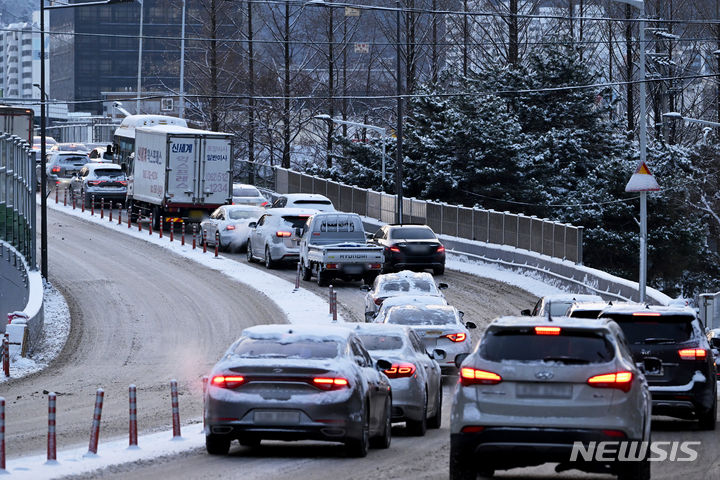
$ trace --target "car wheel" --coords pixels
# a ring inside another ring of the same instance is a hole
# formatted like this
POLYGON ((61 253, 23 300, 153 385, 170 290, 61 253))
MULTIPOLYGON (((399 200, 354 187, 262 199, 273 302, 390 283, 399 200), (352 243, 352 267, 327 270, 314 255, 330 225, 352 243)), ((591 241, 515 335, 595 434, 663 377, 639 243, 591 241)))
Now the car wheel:
POLYGON ((427 428, 427 420, 428 400, 427 389, 425 393, 424 404, 422 414, 420 420, 406 420, 406 427, 409 434, 413 436, 424 436, 426 432, 427 428))
POLYGON ((153 224, 152 226, 154 230, 158 231, 163 227, 163 223, 161 218, 162 216, 160 210, 157 206, 155 206, 152 211, 153 215, 153 224))
POLYGON ((477 476, 477 471, 475 468, 474 463, 472 458, 467 458, 460 452, 451 445, 450 453, 449 472, 449 480, 476 480, 477 476))
POLYGON ((367 456, 369 448, 369 415, 367 411, 365 411, 362 425, 362 430, 359 438, 348 439, 346 442, 346 448, 348 455, 358 458, 367 456))
POLYGON ((303 265, 301 266, 302 272, 302 279, 305 281, 310 281, 312 277, 312 269, 303 265))
POLYGON ((712 407, 706 412, 698 416, 699 426, 701 430, 705 430, 709 431, 711 430, 715 430, 716 426, 717 416, 717 400, 715 400, 712 407))
POLYGON ((222 435, 210 434, 206 436, 206 448, 207 452, 211 455, 228 455, 231 440, 229 437, 222 435))
POLYGON ((435 276, 439 276, 443 275, 445 270, 445 266, 443 265, 444 266, 433 267, 433 273, 435 276))
POLYGON ((330 276, 327 272, 320 270, 318 270, 317 275, 317 280, 318 286, 323 287, 325 287, 329 285, 330 281, 330 276))
POLYGON ((438 391, 436 404, 437 406, 435 414, 428 420, 428 428, 433 429, 438 429, 441 427, 442 417, 442 400, 443 398, 441 381, 438 387, 438 391))
POLYGON ((277 266, 277 262, 272 259, 269 247, 270 246, 266 246, 265 251, 265 257, 264 261, 266 269, 272 269, 276 267, 277 266))
POLYGON ((392 415, 391 400, 389 396, 385 399, 385 424, 383 434, 379 436, 372 439, 370 445, 372 448, 385 449, 389 448, 391 443, 392 431, 391 417, 392 415))
POLYGON ((247 245, 246 254, 246 258, 248 263, 254 263, 255 261, 252 248, 250 241, 248 241, 247 245))

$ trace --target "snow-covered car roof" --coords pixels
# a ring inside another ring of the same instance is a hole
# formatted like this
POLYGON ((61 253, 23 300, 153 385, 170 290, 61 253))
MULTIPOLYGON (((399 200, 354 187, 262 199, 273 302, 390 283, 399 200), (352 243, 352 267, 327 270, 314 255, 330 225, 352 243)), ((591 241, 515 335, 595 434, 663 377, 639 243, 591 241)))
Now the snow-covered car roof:
POLYGON ((495 326, 502 327, 516 327, 521 328, 523 327, 534 328, 538 326, 548 326, 566 328, 596 330, 600 329, 607 330, 607 324, 613 320, 607 319, 589 319, 565 317, 553 317, 551 321, 545 319, 541 320, 537 317, 519 316, 508 316, 495 319, 490 323, 489 327, 495 326))
POLYGON ((394 334, 403 336, 407 335, 409 328, 403 325, 393 324, 371 323, 358 323, 354 326, 354 330, 359 334, 374 335, 372 334, 381 335, 390 335, 394 334))
POLYGON ((543 297, 545 301, 556 302, 603 302, 603 298, 598 295, 567 293, 557 294, 548 295, 543 297))
POLYGON ((444 297, 432 295, 398 295, 400 296, 390 297, 384 300, 379 312, 385 311, 392 307, 410 305, 420 306, 435 305, 447 305, 447 302, 444 297))
POLYGON ((93 162, 91 163, 87 163, 83 166, 92 171, 99 169, 108 170, 122 170, 122 167, 120 165, 112 163, 93 162))
POLYGON ((305 340, 318 341, 334 340, 344 342, 354 334, 350 328, 331 324, 295 325, 280 324, 278 325, 260 325, 247 328, 242 331, 242 336, 257 339, 281 339, 288 342, 293 341, 301 341, 305 340))
POLYGON ((266 211, 265 209, 256 205, 246 204, 234 204, 232 205, 224 205, 220 207, 226 210, 235 210, 256 211, 262 213, 266 211))
POLYGON ((385 294, 398 295, 412 294, 421 295, 440 295, 440 292, 435 284, 435 280, 431 274, 426 272, 414 272, 405 270, 400 272, 384 274, 377 277, 379 290, 385 294), (394 285, 407 286, 408 288, 403 288, 396 291, 384 289, 386 285, 394 285), (429 289, 421 288, 420 285, 429 287, 429 289))
POLYGON ((299 200, 314 200, 331 201, 328 197, 320 194, 300 193, 290 193, 288 194, 281 195, 285 197, 290 201, 299 200))
MULTIPOLYGON (((389 321, 393 315, 399 312, 401 316, 406 313, 412 318, 421 318, 425 319, 423 324, 442 325, 463 325, 455 307, 449 305, 435 304, 428 305, 399 305, 393 306, 384 312, 383 317, 383 322, 389 321), (444 321, 446 323, 436 323, 433 319, 444 321)), ((408 320, 406 315, 405 320, 408 320)))
POLYGON ((640 304, 625 303, 610 305, 603 310, 602 314, 611 313, 615 313, 632 314, 630 313, 648 314, 657 313, 661 315, 690 315, 695 317, 696 313, 694 309, 688 306, 672 305, 667 306, 663 305, 650 305, 640 304))
POLYGON ((276 208, 266 209, 265 212, 267 215, 278 216, 311 216, 317 213, 317 210, 313 209, 303 208, 276 208))

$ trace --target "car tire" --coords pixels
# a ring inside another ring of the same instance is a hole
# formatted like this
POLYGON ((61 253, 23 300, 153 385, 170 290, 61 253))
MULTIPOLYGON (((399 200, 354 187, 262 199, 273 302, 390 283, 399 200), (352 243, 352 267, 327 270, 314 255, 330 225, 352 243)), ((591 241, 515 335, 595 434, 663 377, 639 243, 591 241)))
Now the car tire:
POLYGON ((310 281, 312 277, 312 269, 305 266, 306 265, 301 265, 302 275, 302 279, 305 281, 310 281))
POLYGON ((426 389, 425 395, 423 411, 420 420, 406 420, 406 428, 408 433, 413 436, 423 436, 426 434, 427 426, 428 397, 427 390, 426 389))
POLYGON ((709 410, 698 416, 699 428, 702 430, 708 431, 715 430, 716 426, 717 418, 717 400, 715 400, 712 406, 709 410))
POLYGON ((370 442, 370 446, 373 448, 382 449, 386 449, 390 447, 392 435, 392 424, 391 420, 392 414, 391 400, 389 396, 385 399, 385 424, 383 434, 377 437, 373 438, 370 442))
POLYGON ((443 265, 444 266, 434 267, 433 268, 433 273, 435 276, 439 276, 443 275, 445 270, 445 266, 443 265))
POLYGON ((210 434, 206 436, 206 449, 209 455, 227 455, 229 451, 231 440, 229 437, 222 435, 210 434))
POLYGON ((369 439, 369 415, 366 409, 363 420, 361 434, 359 438, 354 438, 348 439, 345 443, 347 454, 352 457, 359 458, 366 457, 368 453, 370 440, 369 439))
POLYGON ((327 272, 320 270, 318 270, 317 275, 317 282, 318 286, 323 287, 327 287, 330 283, 330 276, 327 272))
POLYGON ((254 263, 255 261, 253 254, 253 250, 250 241, 248 241, 247 245, 246 254, 246 258, 248 263, 254 263))
POLYGON ((460 452, 455 449, 454 450, 451 444, 449 467, 449 480, 476 480, 478 473, 471 458, 467 458, 460 452))
POLYGON ((272 259, 270 251, 269 246, 266 246, 265 251, 265 257, 264 261, 266 269, 272 269, 276 267, 277 266, 277 262, 276 261, 272 259))
POLYGON ((152 208, 153 218, 153 223, 152 228, 157 231, 159 231, 163 226, 164 221, 163 223, 161 220, 161 215, 162 217, 160 210, 161 209, 156 206, 152 208))
POLYGON ((644 460, 631 462, 623 464, 623 468, 617 475, 618 480, 650 480, 651 476, 651 467, 648 454, 644 460))
POLYGON ((442 381, 438 386, 438 391, 436 404, 437 406, 435 414, 429 419, 428 418, 427 427, 431 429, 437 429, 441 428, 442 418, 442 401, 443 397, 442 392, 442 381))

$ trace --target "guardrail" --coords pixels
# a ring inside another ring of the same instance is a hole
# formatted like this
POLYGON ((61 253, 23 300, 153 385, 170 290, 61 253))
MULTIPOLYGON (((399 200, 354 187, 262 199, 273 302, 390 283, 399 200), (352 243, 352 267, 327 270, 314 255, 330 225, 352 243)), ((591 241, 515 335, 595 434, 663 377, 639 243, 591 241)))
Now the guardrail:
POLYGON ((5 134, 0 134, 0 239, 5 240, 19 251, 34 269, 36 264, 36 217, 35 198, 36 173, 34 156, 27 142, 16 136, 5 134))

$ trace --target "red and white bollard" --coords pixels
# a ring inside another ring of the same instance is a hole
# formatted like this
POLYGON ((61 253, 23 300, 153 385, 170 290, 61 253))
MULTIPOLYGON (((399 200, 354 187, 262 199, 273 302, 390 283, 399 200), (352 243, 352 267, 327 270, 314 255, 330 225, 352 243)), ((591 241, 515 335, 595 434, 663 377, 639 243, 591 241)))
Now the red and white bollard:
POLYGON ((2 340, 2 348, 3 372, 6 377, 10 377, 10 366, 9 349, 9 345, 8 334, 6 333, 2 340))
POLYGON ((196 224, 193 224, 192 229, 192 249, 194 250, 196 247, 196 235, 197 231, 196 224))
POLYGON ((181 245, 184 246, 185 244, 185 225, 184 220, 181 220, 181 245))
POLYGON ((332 315, 333 311, 333 294, 334 290, 333 285, 329 285, 329 292, 328 290, 329 298, 328 296, 329 304, 329 314, 332 315))
POLYGON ((104 217, 104 197, 101 197, 101 211, 100 218, 103 219, 104 217))
POLYGON ((163 236, 164 219, 161 217, 159 220, 159 233, 159 238, 162 238, 163 236))
POLYGON ((129 447, 137 447, 138 445, 137 413, 136 396, 136 385, 130 385, 129 388, 129 447))
POLYGON ((207 251, 207 231, 205 228, 203 231, 202 239, 203 249, 203 253, 206 253, 207 251))
POLYGON ((47 463, 56 462, 57 459, 56 450, 56 394, 52 391, 48 396, 48 426, 47 449, 47 463))
POLYGON ((111 201, 109 204, 109 222, 112 222, 113 212, 113 205, 111 201))
POLYGON ((55 187, 55 203, 58 204, 58 199, 59 191, 58 193, 59 187, 57 184, 55 187))
POLYGON ((65 188, 64 191, 64 197, 63 206, 67 207, 67 188, 65 188))
POLYGON ((154 221, 153 214, 151 211, 150 216, 149 231, 149 235, 152 235, 153 229, 153 223, 154 221))
POLYGON ((83 195, 81 199, 81 212, 83 212, 84 214, 85 208, 85 195, 83 195))
MULTIPOLYGON (((132 210, 132 206, 130 206, 128 207, 128 211, 127 224, 129 230, 131 227, 132 210)), ((139 222, 139 219, 138 220, 139 222)))
POLYGON ((218 257, 219 247, 219 233, 217 230, 215 233, 215 243, 214 256, 217 257, 218 257))
POLYGON ((93 194, 91 197, 91 216, 94 216, 95 198, 95 195, 93 194))
POLYGON ((337 297, 337 292, 333 292, 333 314, 332 318, 333 322, 337 322, 338 316, 337 297))
POLYGON ((298 262, 294 289, 293 291, 297 291, 298 290, 300 285, 301 269, 301 264, 302 263, 298 262))
POLYGON ((176 222, 172 221, 170 223, 170 242, 173 242, 174 240, 174 229, 175 223, 176 222))
POLYGON ((86 455, 97 454, 99 435, 101 416, 103 404, 104 392, 100 387, 97 391, 92 424, 88 451, 86 455))
POLYGON ((6 468, 6 459, 5 436, 5 399, 2 397, 0 397, 0 471, 5 472, 6 468))
POLYGON ((171 382, 171 399, 172 413, 173 435, 173 439, 180 438, 181 436, 180 421, 179 412, 178 393, 177 380, 173 379, 171 382))
POLYGON ((118 212, 118 225, 121 225, 122 223, 122 204, 120 203, 117 204, 118 212))

